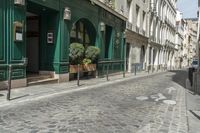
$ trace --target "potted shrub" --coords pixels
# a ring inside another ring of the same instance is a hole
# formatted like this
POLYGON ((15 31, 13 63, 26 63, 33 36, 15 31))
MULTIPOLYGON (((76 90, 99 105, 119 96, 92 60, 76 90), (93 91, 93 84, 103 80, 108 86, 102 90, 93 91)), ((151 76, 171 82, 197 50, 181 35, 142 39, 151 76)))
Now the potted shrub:
POLYGON ((83 45, 79 43, 73 43, 71 44, 70 45, 69 51, 70 67, 70 73, 77 73, 78 71, 78 64, 80 64, 79 71, 82 71, 83 69, 82 64, 81 66, 84 55, 84 52, 85 50, 83 45))
POLYGON ((95 71, 96 69, 96 65, 100 51, 100 49, 94 46, 91 46, 87 47, 87 48, 85 52, 85 60, 84 58, 83 62, 84 66, 83 64, 84 71, 95 71))
POLYGON ((94 63, 93 65, 91 59, 89 59, 85 58, 83 61, 83 70, 86 72, 95 71, 96 70, 96 66, 94 63))

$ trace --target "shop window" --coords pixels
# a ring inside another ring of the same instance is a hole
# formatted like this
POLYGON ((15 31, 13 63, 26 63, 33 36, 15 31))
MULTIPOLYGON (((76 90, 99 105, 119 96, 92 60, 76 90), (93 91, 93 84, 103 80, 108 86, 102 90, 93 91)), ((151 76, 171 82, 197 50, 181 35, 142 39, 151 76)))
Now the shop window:
POLYGON ((72 28, 71 35, 70 33, 71 41, 70 39, 71 43, 76 42, 83 44, 85 46, 87 46, 91 44, 90 38, 89 35, 88 30, 84 23, 80 21, 78 21, 72 28))
POLYGON ((105 58, 110 58, 111 57, 111 53, 110 55, 111 52, 112 42, 112 27, 110 26, 106 26, 105 39, 105 58))

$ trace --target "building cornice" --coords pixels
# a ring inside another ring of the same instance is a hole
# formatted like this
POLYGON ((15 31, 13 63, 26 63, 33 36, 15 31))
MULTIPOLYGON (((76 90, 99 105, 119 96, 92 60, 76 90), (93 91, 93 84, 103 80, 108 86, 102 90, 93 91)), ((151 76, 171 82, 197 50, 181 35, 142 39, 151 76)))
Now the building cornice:
POLYGON ((148 39, 150 39, 146 36, 140 34, 136 32, 129 29, 126 29, 126 33, 125 31, 126 35, 126 39, 130 39, 129 40, 138 38, 140 40, 144 42, 148 42, 148 39))
POLYGON ((123 20, 126 21, 127 21, 128 18, 126 17, 114 10, 109 7, 104 3, 98 0, 90 0, 91 2, 92 3, 97 5, 101 7, 111 13, 123 20))

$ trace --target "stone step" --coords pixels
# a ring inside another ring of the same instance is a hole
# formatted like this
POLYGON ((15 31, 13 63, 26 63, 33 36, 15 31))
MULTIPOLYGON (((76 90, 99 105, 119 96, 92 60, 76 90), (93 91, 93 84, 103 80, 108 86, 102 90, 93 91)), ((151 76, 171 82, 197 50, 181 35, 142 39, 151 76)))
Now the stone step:
POLYGON ((30 82, 34 82, 42 80, 51 78, 51 76, 49 75, 30 75, 32 76, 28 76, 27 79, 28 84, 30 82))
POLYGON ((58 81, 58 79, 56 78, 46 78, 48 79, 43 79, 35 81, 28 82, 28 86, 37 85, 46 84, 57 83, 58 81))

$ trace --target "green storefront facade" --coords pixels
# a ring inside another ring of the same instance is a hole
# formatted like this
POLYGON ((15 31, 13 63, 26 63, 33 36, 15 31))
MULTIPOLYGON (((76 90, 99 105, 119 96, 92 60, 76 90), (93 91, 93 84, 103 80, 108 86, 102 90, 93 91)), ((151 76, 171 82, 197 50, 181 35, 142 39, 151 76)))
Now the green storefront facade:
POLYGON ((27 83, 27 69, 36 69, 33 71, 53 72, 57 77, 60 82, 68 80, 69 72, 69 44, 76 41, 76 39, 84 41, 85 45, 94 45, 100 48, 101 52, 99 62, 97 65, 98 73, 100 75, 105 74, 105 70, 108 66, 111 73, 122 71, 124 66, 124 41, 123 34, 125 30, 125 19, 121 16, 115 15, 108 11, 104 8, 91 2, 90 0, 26 0, 24 6, 14 4, 14 0, 1 0, 0 7, 0 82, 2 83, 8 79, 8 64, 13 64, 13 70, 12 74, 13 84, 16 86, 25 86, 27 83), (71 12, 71 20, 64 20, 64 10, 67 7, 71 12), (21 66, 15 66, 15 64, 22 63, 24 58, 28 58, 29 68, 21 66), (104 30, 102 30, 102 23, 105 25, 104 30))

